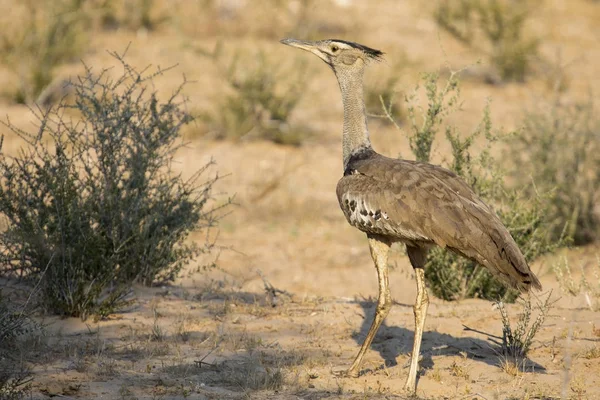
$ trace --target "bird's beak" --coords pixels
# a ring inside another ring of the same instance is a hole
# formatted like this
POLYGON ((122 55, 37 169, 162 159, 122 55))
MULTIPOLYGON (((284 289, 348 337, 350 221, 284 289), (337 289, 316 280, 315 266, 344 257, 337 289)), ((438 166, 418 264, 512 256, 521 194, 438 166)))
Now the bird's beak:
POLYGON ((305 50, 310 52, 316 55, 324 61, 329 64, 329 60, 326 54, 319 50, 318 46, 316 42, 306 41, 299 40, 290 38, 286 38, 281 40, 280 42, 287 45, 305 50))

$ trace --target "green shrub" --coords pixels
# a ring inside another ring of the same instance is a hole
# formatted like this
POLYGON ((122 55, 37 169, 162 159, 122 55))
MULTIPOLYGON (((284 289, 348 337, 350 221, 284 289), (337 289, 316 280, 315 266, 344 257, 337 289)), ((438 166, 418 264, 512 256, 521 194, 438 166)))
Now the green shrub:
POLYGON ((522 185, 526 179, 535 182, 536 187, 526 187, 526 195, 530 195, 536 191, 554 191, 548 218, 555 221, 554 237, 561 237, 563 226, 568 225, 568 233, 577 245, 589 243, 600 238, 600 149, 600 120, 596 115, 593 102, 568 104, 558 100, 548 107, 543 107, 525 114, 523 131, 512 144, 510 155, 514 165, 520 167, 512 173, 518 185, 522 185))
POLYGON ((496 67, 502 79, 522 82, 531 69, 531 59, 537 55, 539 41, 535 38, 528 37, 524 31, 526 23, 531 13, 532 5, 527 1, 495 0, 442 0, 434 13, 434 17, 438 25, 460 41, 485 53, 489 56, 491 64, 496 67), (485 45, 480 46, 483 41, 485 45))
MULTIPOLYGON (((552 197, 548 194, 532 194, 508 189, 504 182, 504 172, 493 157, 491 151, 493 146, 510 137, 493 130, 490 115, 489 104, 485 107, 482 120, 471 134, 462 134, 455 126, 443 124, 449 114, 458 110, 460 105, 460 88, 457 73, 453 72, 444 84, 440 85, 438 74, 426 74, 423 78, 427 104, 425 109, 418 107, 418 86, 413 95, 406 96, 409 124, 407 133, 412 153, 416 160, 426 162, 432 161, 432 148, 440 130, 445 129, 444 137, 451 149, 451 157, 445 159, 442 164, 464 179, 482 199, 494 209, 511 234, 529 262, 564 243, 563 238, 553 238, 551 234, 553 226, 547 211, 552 197), (475 151, 472 147, 476 140, 482 148, 475 151)), ((509 289, 490 274, 487 269, 472 261, 435 246, 429 253, 425 269, 427 282, 434 295, 446 300, 453 300, 476 297, 513 302, 518 294, 515 290, 509 289)))
POLYGON ((28 0, 14 6, 18 17, 11 21, 4 21, 5 28, 0 34, 0 61, 4 64, 18 76, 18 87, 13 99, 19 103, 28 103, 36 100, 38 96, 53 80, 56 67, 66 62, 75 60, 84 50, 86 39, 84 34, 86 20, 86 16, 81 9, 81 0, 60 0, 45 2, 39 2, 28 0))
POLYGON ((0 273, 32 281, 39 279, 41 305, 56 314, 85 317, 91 314, 105 315, 124 305, 132 283, 140 282, 146 285, 174 279, 183 266, 199 253, 210 250, 210 243, 202 247, 184 242, 191 231, 213 227, 217 222, 217 208, 211 206, 212 188, 219 175, 209 175, 210 163, 186 179, 172 171, 174 153, 180 148, 179 130, 192 120, 178 99, 181 87, 163 103, 148 88, 153 78, 162 71, 145 77, 125 62, 121 56, 112 54, 121 62, 124 72, 118 79, 111 79, 107 69, 96 74, 87 66, 85 74, 72 84, 76 95, 74 105, 61 104, 39 116, 39 130, 34 136, 8 123, 8 127, 28 143, 14 158, 0 151, 0 212, 7 221, 7 229, 0 233, 1 262, 0 273), (82 114, 77 121, 65 116, 70 110, 82 114))
POLYGON ((212 59, 223 73, 223 77, 227 83, 229 93, 220 100, 216 110, 211 113, 204 113, 202 117, 206 124, 206 132, 219 139, 261 139, 288 145, 299 145, 310 133, 307 128, 294 125, 290 123, 291 116, 305 90, 307 78, 306 64, 289 70, 283 70, 281 66, 269 61, 263 52, 245 57, 237 52, 229 63, 225 63, 221 46, 217 45, 213 53, 203 53, 212 59), (282 88, 277 85, 285 81, 286 87, 282 88))

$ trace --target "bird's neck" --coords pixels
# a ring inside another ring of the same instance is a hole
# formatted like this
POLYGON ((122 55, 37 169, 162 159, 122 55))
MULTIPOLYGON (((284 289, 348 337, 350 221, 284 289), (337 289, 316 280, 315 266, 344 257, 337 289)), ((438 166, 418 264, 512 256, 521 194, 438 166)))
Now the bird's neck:
POLYGON ((344 110, 343 135, 342 141, 344 170, 345 170, 349 161, 351 155, 359 149, 367 148, 371 148, 367 124, 367 120, 363 96, 363 77, 364 69, 352 72, 348 71, 341 71, 337 74, 339 85, 341 90, 344 110))

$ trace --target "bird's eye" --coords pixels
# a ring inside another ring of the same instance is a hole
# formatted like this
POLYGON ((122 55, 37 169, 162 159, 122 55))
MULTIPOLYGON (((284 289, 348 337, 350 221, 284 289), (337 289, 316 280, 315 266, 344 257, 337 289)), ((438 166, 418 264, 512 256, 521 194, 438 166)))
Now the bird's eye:
POLYGON ((332 46, 331 47, 331 51, 335 53, 336 52, 340 49, 335 45, 334 45, 332 46))

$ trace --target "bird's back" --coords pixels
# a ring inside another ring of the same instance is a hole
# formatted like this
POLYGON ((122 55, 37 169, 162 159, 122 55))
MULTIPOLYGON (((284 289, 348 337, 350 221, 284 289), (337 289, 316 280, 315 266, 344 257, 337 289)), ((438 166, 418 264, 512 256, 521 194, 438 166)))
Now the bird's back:
POLYGON ((528 290, 532 286, 541 290, 541 284, 529 268, 525 259, 514 240, 496 215, 472 190, 460 177, 448 170, 429 164, 383 157, 368 147, 352 155, 349 161, 343 177, 338 183, 337 192, 339 203, 349 223, 362 231, 385 236, 394 241, 400 241, 416 246, 439 245, 475 261, 489 269, 492 273, 512 286, 521 290, 528 290))

